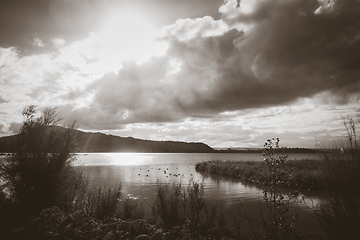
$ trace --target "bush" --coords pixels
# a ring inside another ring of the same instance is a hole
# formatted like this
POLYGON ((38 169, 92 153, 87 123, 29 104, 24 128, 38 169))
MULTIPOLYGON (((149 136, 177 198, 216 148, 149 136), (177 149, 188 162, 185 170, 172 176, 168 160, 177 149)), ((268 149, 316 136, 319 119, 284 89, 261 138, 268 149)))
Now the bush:
POLYGON ((1 179, 4 183, 3 187, 7 192, 7 197, 11 203, 15 204, 26 212, 25 215, 32 215, 40 212, 42 209, 56 205, 59 206, 65 205, 70 202, 73 195, 74 188, 78 181, 83 181, 82 174, 75 171, 70 165, 74 157, 75 148, 76 144, 75 139, 74 124, 66 129, 55 126, 61 119, 59 118, 55 108, 49 108, 45 109, 40 117, 35 117, 37 111, 36 106, 32 105, 23 110, 24 121, 14 147, 15 152, 10 155, 0 167, 1 179))
POLYGON ((269 168, 271 175, 271 180, 269 190, 264 192, 263 197, 266 203, 267 211, 264 211, 262 215, 263 216, 262 223, 264 235, 265 239, 294 239, 298 238, 298 234, 296 232, 297 210, 289 211, 290 202, 295 201, 294 193, 290 193, 285 195, 280 193, 281 185, 284 185, 283 173, 279 170, 281 165, 286 164, 288 156, 284 154, 279 153, 281 149, 279 146, 279 138, 267 140, 264 146, 263 156, 265 164, 269 168))
MULTIPOLYGON (((264 145, 264 149, 262 155, 264 159, 264 162, 248 162, 247 165, 256 166, 256 170, 261 169, 262 172, 266 173, 266 177, 264 178, 268 187, 263 193, 264 206, 260 205, 258 210, 259 219, 253 219, 246 213, 243 205, 242 204, 231 214, 237 237, 239 238, 246 237, 250 239, 266 239, 270 240, 287 239, 301 239, 301 234, 296 230, 298 212, 296 208, 298 192, 294 191, 286 194, 282 194, 285 192, 284 186, 288 185, 288 179, 283 176, 289 175, 290 168, 285 167, 288 161, 288 156, 281 153, 283 149, 279 147, 279 138, 273 138, 268 140, 264 145), (295 209, 291 208, 291 204, 295 204, 295 209), (261 167, 258 165, 264 165, 261 167)), ((250 173, 249 176, 254 176, 254 173, 250 173)), ((254 178, 259 180, 259 177, 254 178)), ((244 173, 250 172, 249 170, 244 173)))

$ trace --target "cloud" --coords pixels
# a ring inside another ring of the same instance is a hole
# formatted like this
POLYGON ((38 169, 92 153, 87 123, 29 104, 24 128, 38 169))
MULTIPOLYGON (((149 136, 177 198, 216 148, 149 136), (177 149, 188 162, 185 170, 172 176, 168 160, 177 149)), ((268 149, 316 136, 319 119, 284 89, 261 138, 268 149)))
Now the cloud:
POLYGON ((23 124, 24 123, 12 122, 9 127, 9 132, 13 134, 16 134, 20 132, 20 129, 23 124))
POLYGON ((192 79, 193 85, 188 86, 189 92, 197 91, 192 97, 193 101, 184 101, 183 104, 187 110, 218 112, 251 108, 256 108, 286 104, 293 102, 300 98, 309 97, 321 92, 328 92, 340 98, 344 104, 354 98, 346 98, 349 93, 359 93, 359 69, 356 63, 360 60, 360 48, 359 15, 349 7, 359 8, 359 3, 352 1, 353 5, 347 4, 336 4, 332 11, 321 14, 317 10, 320 4, 316 1, 241 1, 240 6, 236 7, 236 1, 229 1, 220 8, 222 15, 222 20, 228 24, 228 30, 220 29, 210 37, 203 34, 210 29, 214 32, 213 26, 219 26, 214 23, 219 21, 209 19, 180 21, 167 28, 167 37, 171 43, 169 54, 174 54, 183 63, 182 72, 177 80, 183 84, 185 79, 192 79), (207 55, 202 53, 204 46, 198 47, 201 42, 207 42, 207 55), (196 56, 189 59, 189 50, 196 56), (192 41, 196 47, 192 48, 192 41))
POLYGON ((43 90, 47 88, 46 85, 53 87, 52 82, 50 85, 51 75, 57 74, 57 68, 52 63, 52 59, 51 55, 47 54, 27 56, 22 56, 16 48, 4 48, 0 47, 0 73, 1 77, 0 82, 3 86, 0 90, 0 94, 11 101, 27 101, 29 96, 35 91, 37 95, 41 93, 35 89, 40 88, 43 90))
POLYGON ((4 125, 0 124, 0 134, 5 134, 6 133, 3 129, 6 127, 4 125))
POLYGON ((65 45, 66 41, 65 40, 60 38, 55 38, 57 39, 52 39, 52 41, 55 47, 61 47, 65 45))
POLYGON ((2 103, 6 103, 7 101, 0 96, 0 105, 2 103))
POLYGON ((34 38, 33 42, 33 46, 36 46, 41 47, 41 48, 45 46, 45 43, 39 38, 34 38))

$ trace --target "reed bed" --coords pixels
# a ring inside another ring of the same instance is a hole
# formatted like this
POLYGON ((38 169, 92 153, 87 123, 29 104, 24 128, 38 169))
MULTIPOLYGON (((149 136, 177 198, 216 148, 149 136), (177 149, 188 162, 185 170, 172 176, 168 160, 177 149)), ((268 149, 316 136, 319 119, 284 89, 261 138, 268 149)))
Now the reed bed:
MULTIPOLYGON (((195 167, 198 172, 206 174, 215 174, 235 178, 243 181, 266 186, 270 186, 272 179, 271 172, 264 162, 250 161, 230 161, 214 160, 198 163, 197 163, 195 167)), ((278 173, 281 178, 279 185, 281 187, 291 188, 302 191, 307 190, 320 191, 324 189, 323 182, 323 174, 322 170, 323 161, 318 160, 301 159, 303 160, 289 160, 284 164, 279 165, 278 173)))

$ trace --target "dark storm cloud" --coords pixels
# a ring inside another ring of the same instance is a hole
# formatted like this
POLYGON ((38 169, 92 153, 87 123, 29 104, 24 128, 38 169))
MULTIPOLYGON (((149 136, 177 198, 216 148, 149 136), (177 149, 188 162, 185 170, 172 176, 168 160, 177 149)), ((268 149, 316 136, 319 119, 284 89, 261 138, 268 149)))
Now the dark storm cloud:
MULTIPOLYGON (((327 91, 334 96, 335 103, 345 103, 354 99, 359 92, 360 68, 360 3, 356 1, 339 1, 335 3, 333 8, 326 11, 317 10, 320 6, 317 1, 260 1, 251 13, 241 14, 241 3, 239 8, 233 7, 234 14, 230 14, 224 11, 223 16, 230 26, 238 26, 243 27, 243 31, 233 30, 214 38, 219 44, 220 54, 215 64, 207 69, 201 69, 187 61, 191 66, 184 61, 183 72, 179 77, 179 81, 184 82, 185 78, 196 83, 190 89, 192 100, 180 100, 183 106, 189 111, 205 111, 218 112, 229 110, 263 107, 286 104, 302 97, 310 97, 320 92, 327 91)), ((187 58, 180 54, 187 51, 186 46, 192 40, 176 40, 185 33, 180 31, 172 32, 171 43, 170 52, 182 58, 187 58)), ((203 41, 206 37, 196 35, 196 41, 203 41)))

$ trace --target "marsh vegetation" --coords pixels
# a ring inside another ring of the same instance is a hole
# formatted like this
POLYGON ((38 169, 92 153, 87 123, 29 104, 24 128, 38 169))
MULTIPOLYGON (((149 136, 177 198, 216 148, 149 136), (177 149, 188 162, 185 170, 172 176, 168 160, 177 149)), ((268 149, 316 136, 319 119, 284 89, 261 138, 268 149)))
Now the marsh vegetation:
MULTIPOLYGON (((267 186, 271 185, 272 176, 272 172, 264 162, 252 161, 229 161, 216 160, 212 161, 208 161, 197 163, 195 167, 198 172, 210 174, 216 174, 236 178, 246 182, 267 186)), ((289 160, 285 163, 278 166, 277 173, 281 179, 278 186, 304 191, 310 190, 315 191, 323 190, 324 188, 322 181, 323 177, 322 166, 323 162, 319 160, 299 159, 301 160, 289 160)))

